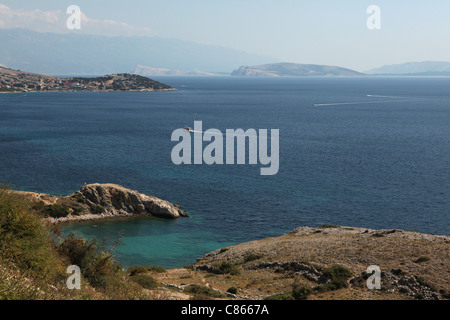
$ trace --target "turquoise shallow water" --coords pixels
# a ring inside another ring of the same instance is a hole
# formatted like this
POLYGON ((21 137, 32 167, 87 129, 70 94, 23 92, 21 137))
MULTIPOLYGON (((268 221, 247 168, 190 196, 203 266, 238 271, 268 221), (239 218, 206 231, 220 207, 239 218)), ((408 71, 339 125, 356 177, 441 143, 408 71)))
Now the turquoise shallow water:
POLYGON ((180 267, 193 263, 199 256, 215 249, 242 242, 286 233, 299 226, 316 226, 324 223, 373 228, 399 228, 437 234, 449 234, 450 154, 450 78, 246 78, 224 77, 164 77, 155 79, 179 88, 174 92, 138 93, 52 93, 0 95, 0 178, 24 190, 66 195, 78 190, 84 183, 115 183, 180 204, 192 218, 169 221, 154 219, 137 219, 67 226, 64 230, 79 232, 88 237, 106 237, 112 242, 119 238, 122 244, 116 249, 117 258, 125 266, 140 264, 180 267), (175 166, 169 157, 174 144, 170 139, 173 130, 193 125, 194 120, 202 120, 204 129, 280 129, 280 170, 276 176, 259 176, 260 165, 230 166, 175 166))

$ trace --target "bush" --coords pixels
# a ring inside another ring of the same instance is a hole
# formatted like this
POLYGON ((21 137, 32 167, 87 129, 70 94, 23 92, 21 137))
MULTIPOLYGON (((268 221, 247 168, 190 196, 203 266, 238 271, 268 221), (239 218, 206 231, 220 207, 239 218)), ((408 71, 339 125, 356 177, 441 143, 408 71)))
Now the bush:
POLYGON ((97 215, 104 213, 105 211, 104 207, 103 207, 100 205, 95 205, 90 208, 92 213, 95 214, 99 214, 97 215))
POLYGON ((272 295, 270 296, 265 298, 264 300, 295 300, 291 292, 288 292, 279 294, 272 295))
POLYGON ((23 197, 11 192, 8 187, 0 186, 0 258, 13 264, 20 270, 26 270, 29 276, 39 279, 59 278, 64 274, 64 270, 57 254, 57 247, 44 221, 31 211, 31 204, 23 197))
POLYGON ((11 191, 6 186, 0 186, 0 299, 87 299, 92 298, 92 293, 100 290, 93 291, 89 284, 109 290, 102 290, 105 299, 133 299, 142 297, 142 287, 128 279, 112 258, 112 249, 104 251, 102 246, 95 240, 76 238, 73 234, 63 239, 51 229, 56 225, 47 222, 35 212, 45 207, 41 204, 31 203, 29 199, 11 191), (67 276, 66 269, 72 264, 80 267, 82 274, 82 290, 68 291, 66 285, 67 276), (56 243, 55 239, 59 239, 60 243, 56 243))
POLYGON ((322 281, 327 282, 323 285, 319 286, 315 288, 316 291, 321 292, 332 291, 348 287, 347 281, 352 275, 351 271, 345 267, 339 265, 335 265, 331 267, 324 270, 323 273, 322 281))
POLYGON ((152 267, 148 267, 148 268, 150 272, 163 273, 167 272, 167 269, 163 268, 165 267, 157 266, 150 266, 152 267))
POLYGON ((293 290, 292 291, 292 295, 295 300, 303 300, 307 299, 308 295, 309 295, 313 292, 312 291, 310 288, 303 286, 294 286, 293 290))
POLYGON ((57 218, 66 217, 69 213, 69 209, 66 207, 62 205, 56 204, 52 205, 49 205, 45 207, 44 212, 47 216, 49 216, 53 218, 57 218))
POLYGON ((264 300, 306 300, 309 295, 313 292, 312 289, 303 285, 295 284, 295 282, 292 288, 292 291, 273 295, 265 298, 264 300))
POLYGON ((256 254, 252 253, 248 255, 247 255, 244 260, 244 263, 260 259, 264 256, 260 254, 256 254))
POLYGON ((131 280, 137 283, 143 287, 143 288, 151 290, 152 289, 156 289, 158 286, 158 282, 152 277, 148 275, 136 275, 132 277, 131 280))
POLYGON ((183 290, 188 293, 190 293, 193 297, 195 299, 220 298, 225 298, 224 294, 216 290, 206 287, 198 285, 190 285, 183 290))
POLYGON ((137 267, 132 267, 128 268, 127 272, 132 276, 139 274, 150 272, 163 273, 168 271, 164 268, 159 266, 150 266, 152 267, 146 266, 135 266, 137 267))
POLYGON ((323 273, 324 277, 332 281, 339 280, 343 279, 346 280, 352 276, 352 272, 347 268, 343 266, 337 265, 335 265, 331 267, 324 270, 323 273))
POLYGON ((93 287, 97 287, 106 288, 107 282, 107 275, 115 273, 120 270, 120 266, 117 265, 113 259, 112 252, 110 251, 105 251, 104 246, 100 244, 97 239, 86 240, 82 238, 78 238, 73 234, 69 234, 60 245, 60 249, 70 260, 73 265, 77 265, 80 268, 83 275, 93 287))
POLYGON ((218 267, 218 271, 223 274, 238 275, 240 274, 240 270, 237 267, 232 264, 228 262, 222 262, 218 267))
POLYGON ((231 287, 226 291, 229 293, 233 294, 237 294, 237 288, 235 287, 231 287))

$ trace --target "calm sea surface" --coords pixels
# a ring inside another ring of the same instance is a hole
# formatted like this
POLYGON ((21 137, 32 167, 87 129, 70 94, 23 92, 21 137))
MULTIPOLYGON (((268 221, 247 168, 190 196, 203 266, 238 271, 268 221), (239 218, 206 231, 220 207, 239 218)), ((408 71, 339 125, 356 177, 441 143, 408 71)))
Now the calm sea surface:
POLYGON ((250 78, 228 77, 161 77, 156 79, 178 88, 177 92, 135 93, 56 93, 0 94, 0 180, 7 181, 18 189, 63 195, 77 191, 84 183, 115 183, 179 204, 191 214, 190 218, 173 221, 145 218, 111 222, 99 222, 65 227, 65 232, 74 231, 88 237, 106 238, 113 242, 120 237, 121 244, 116 250, 117 260, 125 266, 138 265, 158 265, 170 268, 191 264, 200 256, 215 249, 246 241, 284 234, 297 227, 330 224, 374 228, 398 228, 436 234, 450 235, 450 78, 250 78), (176 143, 170 141, 173 130, 193 125, 194 120, 203 120, 203 129, 280 129, 280 170, 276 176, 260 176, 260 165, 207 165, 175 166, 171 160, 171 151, 176 143))

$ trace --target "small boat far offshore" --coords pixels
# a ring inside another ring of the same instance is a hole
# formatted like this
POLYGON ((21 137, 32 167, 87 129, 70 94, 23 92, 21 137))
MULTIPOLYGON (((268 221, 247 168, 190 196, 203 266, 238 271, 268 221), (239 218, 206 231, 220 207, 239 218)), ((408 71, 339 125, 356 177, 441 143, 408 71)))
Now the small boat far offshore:
POLYGON ((190 127, 185 127, 184 130, 186 130, 190 132, 194 132, 194 129, 190 127))

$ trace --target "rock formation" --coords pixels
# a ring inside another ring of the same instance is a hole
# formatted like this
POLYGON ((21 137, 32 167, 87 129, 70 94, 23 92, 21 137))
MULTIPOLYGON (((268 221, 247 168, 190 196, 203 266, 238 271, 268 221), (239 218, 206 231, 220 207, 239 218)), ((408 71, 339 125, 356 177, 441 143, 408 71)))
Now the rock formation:
POLYGON ((67 221, 78 221, 108 218, 136 216, 141 215, 145 215, 168 219, 173 219, 189 216, 180 207, 169 202, 155 197, 140 193, 134 190, 128 189, 116 184, 96 184, 83 185, 80 190, 66 197, 58 197, 45 194, 40 194, 28 192, 16 192, 31 199, 36 205, 37 210, 50 218, 57 219, 62 222, 67 221))

